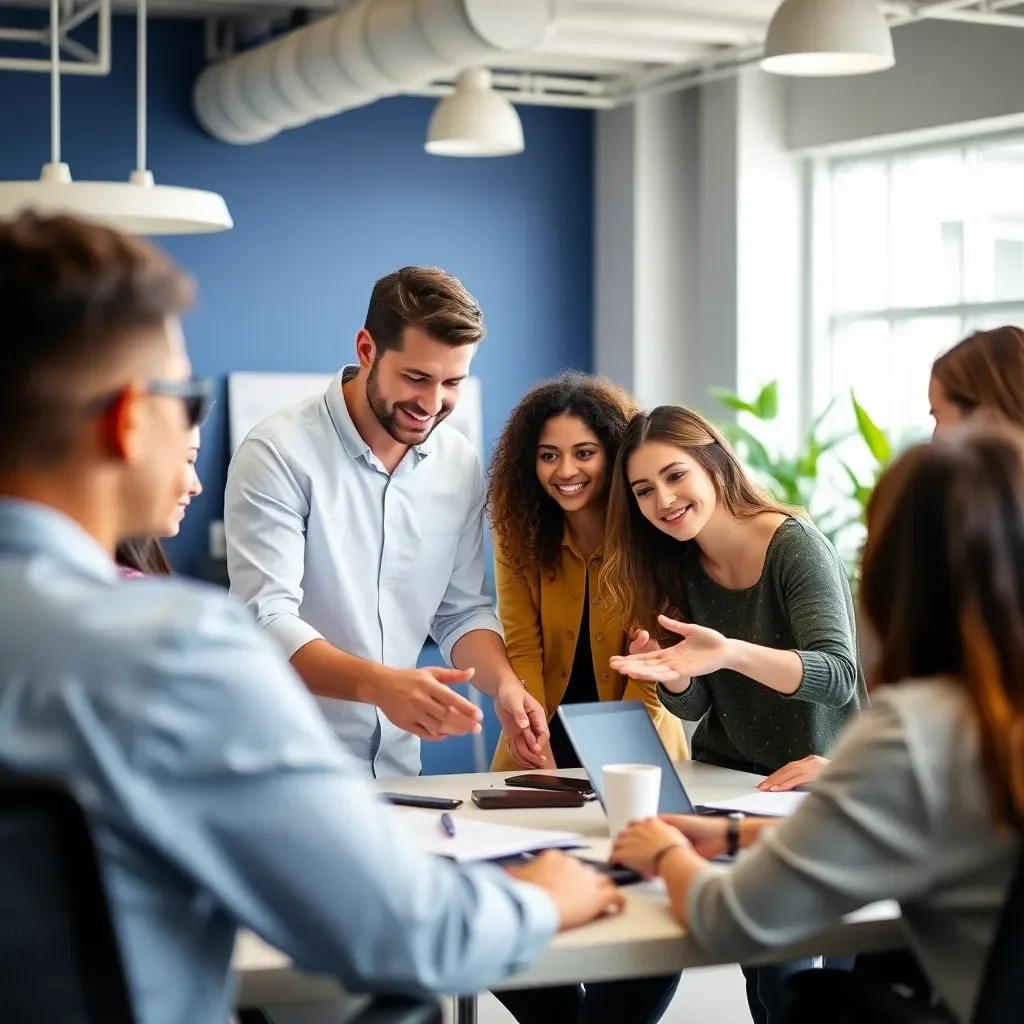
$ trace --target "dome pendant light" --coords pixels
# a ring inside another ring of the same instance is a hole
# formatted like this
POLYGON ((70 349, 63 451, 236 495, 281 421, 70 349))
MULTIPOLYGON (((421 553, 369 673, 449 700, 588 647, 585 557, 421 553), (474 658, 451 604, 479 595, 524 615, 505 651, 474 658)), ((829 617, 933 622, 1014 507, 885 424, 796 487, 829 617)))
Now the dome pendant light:
POLYGON ((49 215, 61 213, 101 222, 130 234, 159 235, 208 233, 232 228, 233 223, 223 198, 214 192, 180 187, 155 185, 152 173, 146 168, 146 120, 147 16, 146 0, 139 0, 138 15, 137 148, 137 166, 127 182, 73 181, 68 164, 61 161, 59 43, 60 37, 59 0, 50 0, 51 109, 51 160, 43 167, 38 181, 0 182, 0 219, 10 219, 28 208, 49 215))
POLYGON ((849 76, 886 70, 895 64, 892 39, 889 27, 875 0, 783 0, 769 24, 761 66, 766 71, 782 75, 814 77, 849 76))
POLYGON ((508 99, 494 91, 490 72, 485 69, 472 69, 459 72, 454 91, 439 102, 430 119, 425 149, 429 154, 454 157, 492 157, 519 154, 525 147, 522 125, 514 106, 508 99))

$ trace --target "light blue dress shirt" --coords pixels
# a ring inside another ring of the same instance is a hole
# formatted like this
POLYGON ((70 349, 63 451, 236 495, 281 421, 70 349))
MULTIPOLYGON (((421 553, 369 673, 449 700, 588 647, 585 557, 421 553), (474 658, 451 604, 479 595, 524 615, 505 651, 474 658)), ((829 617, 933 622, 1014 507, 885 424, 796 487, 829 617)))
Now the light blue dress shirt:
POLYGON ((379 802, 274 644, 261 635, 248 612, 221 590, 167 579, 121 580, 110 558, 74 522, 41 506, 0 499, 0 762, 9 770, 57 775, 69 781, 91 817, 139 1024, 225 1024, 235 992, 228 968, 237 926, 247 926, 307 969, 334 974, 349 989, 414 993, 474 991, 532 961, 556 928, 556 909, 545 893, 486 865, 468 871, 422 854, 406 839, 396 812, 379 802))
MULTIPOLYGON (((346 407, 340 384, 355 368, 342 369, 325 394, 312 397, 269 417, 250 432, 231 460, 225 498, 225 525, 231 592, 244 601, 289 658, 308 642, 322 637, 346 653, 399 669, 414 668, 427 637, 433 637, 449 665, 453 646, 467 633, 480 628, 502 633, 484 586, 483 517, 485 490, 479 459, 471 443, 455 429, 442 422, 423 444, 412 447, 390 476, 359 434, 346 407)), ((319 697, 325 717, 356 758, 377 778, 416 775, 420 769, 420 739, 396 727, 374 706, 319 697)))

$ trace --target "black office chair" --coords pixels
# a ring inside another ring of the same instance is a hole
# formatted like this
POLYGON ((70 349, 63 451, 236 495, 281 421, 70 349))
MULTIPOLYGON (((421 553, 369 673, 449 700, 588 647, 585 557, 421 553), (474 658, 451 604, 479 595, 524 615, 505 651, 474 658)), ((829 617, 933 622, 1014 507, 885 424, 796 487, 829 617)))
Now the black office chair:
POLYGON ((0 777, 0 1020, 13 1024, 134 1024, 134 1017, 96 855, 84 813, 69 792, 55 781, 0 777))
MULTIPOLYGON (((787 1024, 819 1024, 826 1019, 832 1024, 950 1024, 952 1017, 942 1008, 927 1005, 919 999, 905 997, 893 988, 854 972, 824 969, 801 972, 789 981, 795 998, 787 1024)), ((987 961, 977 1003, 970 1024, 1019 1024, 1024 1013, 1024 923, 1024 851, 1023 847, 987 961)))

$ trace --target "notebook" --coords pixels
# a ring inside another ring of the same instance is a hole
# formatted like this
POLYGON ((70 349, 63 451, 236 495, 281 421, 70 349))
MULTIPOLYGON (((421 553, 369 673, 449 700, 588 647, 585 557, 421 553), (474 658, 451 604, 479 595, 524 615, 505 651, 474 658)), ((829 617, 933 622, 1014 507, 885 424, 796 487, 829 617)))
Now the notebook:
POLYGON ((410 836, 424 852, 449 858, 461 863, 500 859, 546 849, 565 849, 583 847, 588 844, 582 835, 570 832, 535 829, 494 823, 455 814, 451 815, 455 828, 455 837, 449 837, 441 825, 441 816, 438 812, 416 809, 395 808, 400 821, 410 836))

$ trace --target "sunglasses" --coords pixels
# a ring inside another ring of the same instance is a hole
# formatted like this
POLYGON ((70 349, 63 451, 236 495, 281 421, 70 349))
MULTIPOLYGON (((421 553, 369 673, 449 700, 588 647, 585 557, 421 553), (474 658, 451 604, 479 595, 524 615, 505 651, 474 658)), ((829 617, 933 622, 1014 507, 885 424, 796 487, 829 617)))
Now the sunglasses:
MULTIPOLYGON (((185 408, 189 428, 198 427, 204 423, 215 400, 213 393, 213 381, 208 378, 194 378, 182 381, 153 380, 146 382, 145 393, 149 395, 180 398, 185 408)), ((90 404, 89 412, 94 415, 104 412, 124 393, 124 388, 116 392, 101 397, 90 404)))

